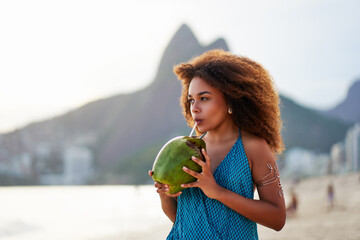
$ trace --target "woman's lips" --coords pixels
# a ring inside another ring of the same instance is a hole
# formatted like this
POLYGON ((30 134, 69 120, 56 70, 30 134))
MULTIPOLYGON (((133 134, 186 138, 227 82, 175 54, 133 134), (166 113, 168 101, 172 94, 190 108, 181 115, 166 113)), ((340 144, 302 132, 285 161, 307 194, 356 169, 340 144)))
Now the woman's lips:
POLYGON ((203 120, 201 119, 195 119, 195 121, 197 124, 201 124, 199 123, 203 120))

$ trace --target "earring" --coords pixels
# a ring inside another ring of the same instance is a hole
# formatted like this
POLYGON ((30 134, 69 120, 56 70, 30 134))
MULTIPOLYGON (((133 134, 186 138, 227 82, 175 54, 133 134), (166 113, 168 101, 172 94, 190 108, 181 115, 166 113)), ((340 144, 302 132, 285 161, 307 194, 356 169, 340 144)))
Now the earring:
POLYGON ((229 106, 228 111, 228 113, 231 115, 233 112, 231 108, 229 106))

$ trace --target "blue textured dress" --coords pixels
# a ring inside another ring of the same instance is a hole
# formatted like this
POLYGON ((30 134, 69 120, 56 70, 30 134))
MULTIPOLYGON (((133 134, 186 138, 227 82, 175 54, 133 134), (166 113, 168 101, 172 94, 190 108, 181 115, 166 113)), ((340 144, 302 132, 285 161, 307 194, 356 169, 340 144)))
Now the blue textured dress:
MULTIPOLYGON (((178 198, 176 220, 166 240, 213 240, 258 239, 257 228, 256 223, 248 219, 216 200, 207 197, 200 188, 186 188, 178 198)), ((225 188, 248 198, 253 199, 254 191, 251 172, 247 158, 244 149, 240 133, 239 137, 227 155, 218 166, 214 173, 214 177, 217 183, 225 188)))

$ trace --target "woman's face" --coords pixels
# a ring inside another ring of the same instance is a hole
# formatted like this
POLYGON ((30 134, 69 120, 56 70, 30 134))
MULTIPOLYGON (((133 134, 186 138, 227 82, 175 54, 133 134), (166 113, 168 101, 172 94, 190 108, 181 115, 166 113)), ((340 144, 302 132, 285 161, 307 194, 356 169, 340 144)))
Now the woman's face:
POLYGON ((217 129, 224 123, 227 118, 229 118, 228 109, 224 94, 216 88, 209 85, 206 81, 199 77, 194 77, 190 83, 189 87, 188 96, 188 100, 190 104, 190 110, 194 121, 198 123, 197 127, 200 132, 205 132, 211 130, 217 129))

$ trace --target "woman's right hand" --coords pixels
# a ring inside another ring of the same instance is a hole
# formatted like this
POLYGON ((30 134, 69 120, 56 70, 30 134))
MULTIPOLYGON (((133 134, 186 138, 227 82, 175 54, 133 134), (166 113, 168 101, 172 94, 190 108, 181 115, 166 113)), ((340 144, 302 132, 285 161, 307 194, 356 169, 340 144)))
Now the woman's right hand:
MULTIPOLYGON (((181 192, 175 193, 177 194, 172 194, 168 193, 169 189, 169 186, 165 184, 160 184, 162 183, 155 182, 154 186, 157 188, 157 192, 160 196, 177 197, 181 194, 181 192)), ((153 173, 153 171, 149 170, 149 176, 152 177, 153 173)))

